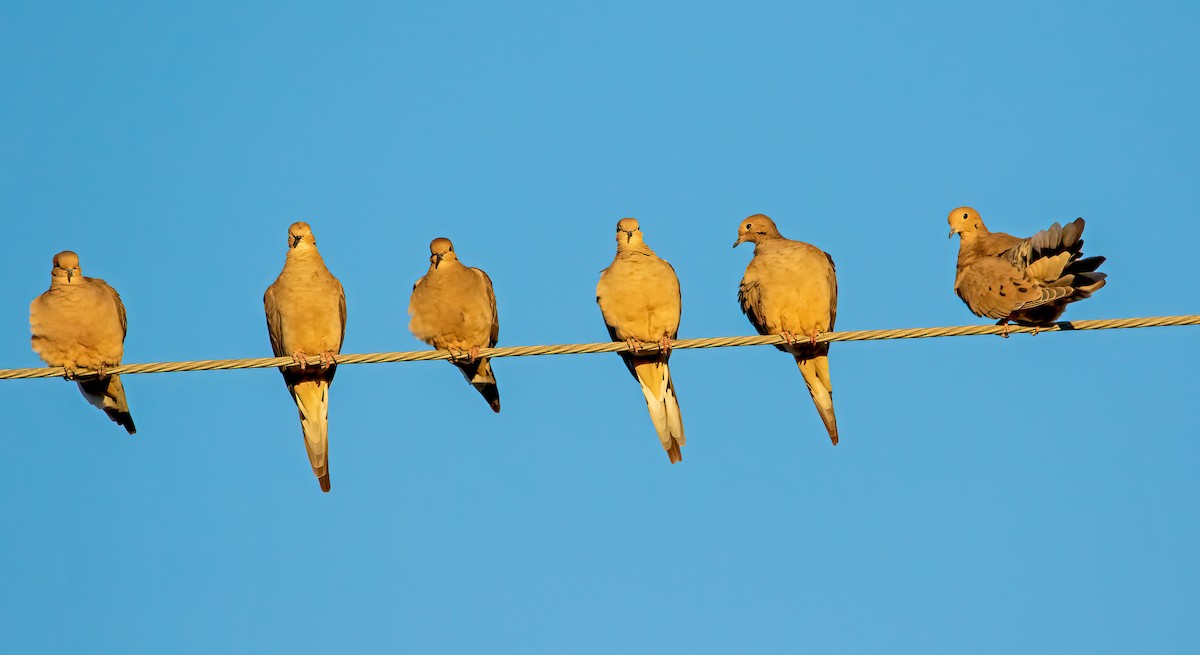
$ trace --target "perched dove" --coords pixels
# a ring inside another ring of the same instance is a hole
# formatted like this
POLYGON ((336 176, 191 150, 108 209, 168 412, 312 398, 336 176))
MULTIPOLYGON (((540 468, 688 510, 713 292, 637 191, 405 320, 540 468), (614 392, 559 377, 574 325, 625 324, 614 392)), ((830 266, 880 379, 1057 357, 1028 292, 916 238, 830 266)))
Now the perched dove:
POLYGON ((596 298, 611 338, 615 341, 627 341, 633 351, 620 354, 630 372, 641 386, 653 424, 672 464, 682 460, 681 448, 686 444, 679 405, 668 367, 671 340, 676 338, 680 321, 681 299, 679 283, 673 268, 646 245, 636 218, 623 218, 617 224, 617 251, 612 264, 602 272, 596 291, 596 298), (639 354, 639 342, 660 344, 660 351, 646 354, 639 354))
POLYGON ((839 443, 828 363, 829 343, 816 343, 817 335, 834 329, 837 304, 837 284, 833 260, 828 254, 809 244, 783 238, 769 216, 752 215, 741 222, 734 248, 745 241, 755 243, 755 251, 739 287, 738 300, 743 311, 759 334, 781 334, 788 344, 776 347, 793 355, 833 444, 839 443))
POLYGON ((298 408, 306 447, 312 468, 324 493, 330 490, 328 462, 328 424, 329 390, 336 371, 335 356, 340 351, 344 338, 347 312, 344 292, 340 283, 326 268, 309 225, 304 222, 295 222, 289 228, 287 257, 281 273, 265 292, 264 301, 268 329, 273 350, 277 357, 290 356, 300 367, 281 367, 283 378, 298 408), (309 366, 306 355, 318 356, 321 364, 309 366))
POLYGON ((960 207, 949 213, 950 237, 957 233, 961 236, 954 289, 975 315, 990 317, 1007 326, 1009 322, 1036 327, 1050 325, 1060 317, 1069 303, 1084 299, 1105 285, 1106 274, 1095 271, 1106 259, 1100 256, 1081 259, 1085 221, 1080 217, 1065 226, 1054 223, 1050 228, 1025 239, 998 232, 989 232, 977 212, 969 207, 960 207))
POLYGON ((408 312, 411 317, 409 329, 419 339, 440 350, 449 350, 456 358, 451 362, 459 368, 466 380, 483 396, 494 412, 500 412, 500 401, 497 383, 488 358, 479 356, 479 349, 495 347, 498 339, 499 329, 496 301, 491 280, 482 270, 465 266, 459 260, 449 239, 437 238, 430 243, 429 271, 414 284, 408 312))
POLYGON ((120 365, 123 354, 123 344, 127 330, 125 309, 118 293, 103 280, 82 276, 77 253, 65 250, 54 256, 50 288, 31 302, 30 315, 32 349, 51 367, 63 366, 69 379, 80 369, 97 372, 97 377, 77 381, 80 390, 87 400, 132 434, 136 432, 119 375, 105 375, 105 369, 120 365))

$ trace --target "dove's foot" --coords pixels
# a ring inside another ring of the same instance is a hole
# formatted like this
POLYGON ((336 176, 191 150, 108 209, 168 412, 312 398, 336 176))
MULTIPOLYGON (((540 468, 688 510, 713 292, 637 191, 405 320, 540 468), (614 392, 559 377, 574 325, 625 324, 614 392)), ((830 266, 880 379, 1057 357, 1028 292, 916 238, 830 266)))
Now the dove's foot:
POLYGON ((468 350, 462 350, 454 348, 447 348, 445 352, 448 352, 450 361, 457 363, 471 364, 478 358, 479 347, 473 347, 468 350))
POLYGON ((336 354, 332 351, 326 351, 321 353, 320 358, 322 369, 328 368, 336 364, 336 354))
POLYGON ((291 355, 294 364, 299 366, 301 370, 305 369, 308 364, 308 360, 304 352, 298 351, 294 351, 291 355))
POLYGON ((660 351, 664 356, 669 355, 672 347, 671 340, 664 336, 659 343, 660 351))

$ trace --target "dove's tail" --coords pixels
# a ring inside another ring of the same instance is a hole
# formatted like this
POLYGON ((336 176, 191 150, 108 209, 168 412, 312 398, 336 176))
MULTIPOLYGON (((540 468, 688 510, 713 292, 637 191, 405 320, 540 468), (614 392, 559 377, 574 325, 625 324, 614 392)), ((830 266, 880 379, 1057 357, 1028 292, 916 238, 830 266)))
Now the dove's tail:
POLYGON ((488 358, 480 358, 470 363, 463 363, 455 362, 468 382, 482 395, 494 412, 500 413, 500 400, 497 383, 488 358))
POLYGON ((298 407, 306 448, 314 474, 318 479, 323 492, 331 491, 328 466, 328 441, 327 436, 329 400, 329 380, 306 380, 294 384, 290 389, 298 407))
POLYGON ((645 397, 650 416, 663 447, 672 463, 676 463, 682 460, 681 448, 686 444, 680 409, 667 363, 658 361, 651 361, 634 364, 633 370, 645 397))
POLYGON ((1080 218, 1064 226, 1057 224, 1031 237, 1010 252, 1009 260, 1024 270, 1026 277, 1040 286, 1042 291, 1041 298, 1024 304, 1008 318, 1018 324, 1031 325, 1046 325, 1058 319, 1064 311, 1067 304, 1088 298, 1106 284, 1106 274, 1097 270, 1106 259, 1102 256, 1082 258, 1084 220, 1080 218))
POLYGON ((111 420, 123 427, 131 435, 136 433, 136 429, 130 413, 122 383, 118 375, 114 375, 101 378, 78 382, 79 389, 84 396, 91 404, 105 412, 111 420))
POLYGON ((837 445, 839 439, 832 397, 832 390, 828 364, 828 355, 824 354, 809 358, 796 357, 798 366, 823 422, 828 432, 833 445, 837 445))
POLYGON ((1105 285, 1106 274, 1096 271, 1105 260, 1103 256, 1090 257, 1085 259, 1078 259, 1078 253, 1063 252, 1056 255, 1035 260, 1025 270, 1026 276, 1036 282, 1059 293, 1051 295, 1050 302, 1062 297, 1069 297, 1068 302, 1085 299, 1105 285))

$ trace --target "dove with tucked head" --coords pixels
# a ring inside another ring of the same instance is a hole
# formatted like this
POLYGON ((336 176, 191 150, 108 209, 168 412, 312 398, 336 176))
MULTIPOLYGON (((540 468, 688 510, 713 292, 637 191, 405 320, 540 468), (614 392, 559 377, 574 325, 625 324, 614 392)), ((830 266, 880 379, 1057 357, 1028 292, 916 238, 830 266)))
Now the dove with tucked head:
POLYGON ((439 350, 449 350, 455 356, 451 361, 461 372, 470 385, 479 392, 495 413, 501 411, 497 382, 488 358, 479 356, 480 349, 494 347, 498 341, 499 329, 497 305, 491 280, 482 270, 465 266, 461 263, 449 238, 436 238, 430 244, 429 270, 414 284, 408 312, 411 318, 409 330, 419 339, 439 350))
POLYGON ((63 251, 53 257, 50 288, 35 299, 30 305, 31 344, 33 349, 49 366, 63 366, 69 379, 79 370, 97 372, 98 376, 76 381, 79 389, 87 400, 132 434, 136 432, 119 375, 105 375, 105 369, 120 366, 127 329, 125 308, 117 292, 102 279, 83 277, 78 256, 73 251, 63 251))
POLYGON ((641 387, 652 422, 662 445, 672 464, 682 460, 681 449, 686 443, 679 404, 668 366, 670 343, 677 336, 681 313, 681 297, 678 279, 672 266, 660 257, 645 243, 638 221, 633 218, 623 218, 617 223, 615 256, 611 265, 602 271, 595 297, 612 340, 628 342, 633 352, 619 353, 628 369, 641 387), (651 353, 638 353, 640 343, 659 343, 660 351, 651 353))

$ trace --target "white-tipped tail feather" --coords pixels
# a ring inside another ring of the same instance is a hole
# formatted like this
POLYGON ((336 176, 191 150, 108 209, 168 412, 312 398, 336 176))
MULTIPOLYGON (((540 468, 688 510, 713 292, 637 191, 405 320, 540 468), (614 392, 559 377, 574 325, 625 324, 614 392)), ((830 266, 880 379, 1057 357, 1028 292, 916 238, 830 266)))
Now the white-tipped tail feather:
POLYGON ((838 445, 838 433, 834 411, 827 355, 823 355, 811 358, 804 358, 796 357, 798 367, 828 432, 833 445, 838 445))
POLYGON ((672 463, 682 461, 681 449, 686 443, 680 410, 667 363, 648 362, 634 365, 635 374, 645 397, 650 416, 663 447, 672 463))
POLYGON ((299 411, 305 444, 313 471, 319 480, 322 491, 328 492, 330 488, 328 465, 328 436, 329 382, 324 380, 298 382, 291 389, 299 411))

